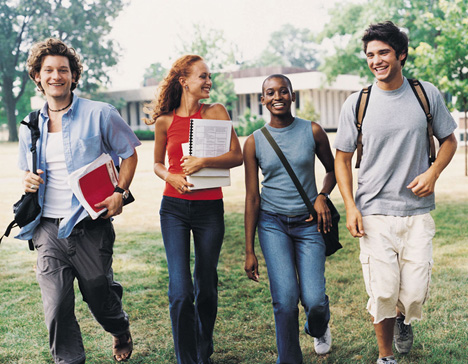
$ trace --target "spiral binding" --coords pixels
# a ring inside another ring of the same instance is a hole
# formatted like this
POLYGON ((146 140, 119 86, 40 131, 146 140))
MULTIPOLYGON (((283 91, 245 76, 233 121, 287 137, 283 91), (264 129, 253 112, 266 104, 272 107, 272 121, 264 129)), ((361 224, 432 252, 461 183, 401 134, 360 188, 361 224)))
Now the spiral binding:
POLYGON ((189 139, 189 155, 192 155, 193 143, 193 125, 194 119, 190 119, 189 139))

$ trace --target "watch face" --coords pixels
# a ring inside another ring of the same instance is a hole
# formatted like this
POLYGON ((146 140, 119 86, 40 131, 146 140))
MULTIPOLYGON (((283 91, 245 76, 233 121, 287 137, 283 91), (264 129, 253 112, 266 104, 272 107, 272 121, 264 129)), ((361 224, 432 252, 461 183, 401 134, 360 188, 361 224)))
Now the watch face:
POLYGON ((125 190, 122 194, 123 199, 126 200, 129 196, 129 192, 125 190))

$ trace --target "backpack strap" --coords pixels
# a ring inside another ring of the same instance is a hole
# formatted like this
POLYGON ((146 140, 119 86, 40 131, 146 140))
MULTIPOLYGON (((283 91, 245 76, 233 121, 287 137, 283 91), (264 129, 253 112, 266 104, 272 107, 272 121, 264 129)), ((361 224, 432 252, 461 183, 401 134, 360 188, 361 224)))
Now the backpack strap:
POLYGON ((363 121, 366 111, 368 105, 372 84, 367 87, 362 89, 359 96, 356 106, 356 126, 358 130, 357 145, 357 156, 355 168, 359 168, 362 157, 363 146, 362 143, 362 127, 363 121))
POLYGON ((426 93, 421 83, 416 79, 408 79, 410 85, 418 101, 426 116, 427 122, 427 135, 430 148, 429 155, 429 161, 431 165, 435 160, 436 155, 435 154, 435 145, 433 135, 433 126, 432 128, 433 117, 430 111, 430 104, 426 93))
POLYGON ((36 147, 37 141, 40 136, 40 131, 38 126, 38 122, 40 110, 35 110, 37 111, 32 111, 29 115, 29 122, 21 121, 21 124, 26 125, 30 129, 31 135, 31 145, 32 159, 33 173, 37 175, 37 160, 36 147))
MULTIPOLYGON (((37 174, 37 158, 36 147, 37 141, 40 136, 40 131, 38 126, 38 122, 40 110, 35 110, 37 111, 32 111, 29 115, 29 122, 21 121, 21 124, 26 125, 30 129, 31 133, 31 149, 32 155, 33 173, 37 174)), ((8 226, 4 234, 0 238, 0 243, 5 236, 8 237, 10 233, 13 228, 19 226, 14 219, 8 226)), ((29 249, 34 251, 34 245, 32 240, 28 240, 29 249)))

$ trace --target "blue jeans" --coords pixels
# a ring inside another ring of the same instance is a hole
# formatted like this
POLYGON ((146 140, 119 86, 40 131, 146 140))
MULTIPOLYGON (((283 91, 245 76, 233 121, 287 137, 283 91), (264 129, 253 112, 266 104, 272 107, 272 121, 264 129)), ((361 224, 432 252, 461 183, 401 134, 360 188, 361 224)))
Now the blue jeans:
POLYGON ((217 266, 224 235, 224 209, 222 200, 214 200, 192 201, 164 196, 161 203, 160 214, 161 228, 167 259, 169 275, 169 288, 168 292, 174 344, 178 364, 207 364, 213 351, 213 331, 217 313, 217 287, 218 283, 217 266), (190 264, 190 231, 193 235, 195 255, 193 278, 192 282, 190 264))
POLYGON ((305 222, 309 214, 292 217, 268 212, 261 210, 259 215, 258 228, 258 236, 267 267, 275 319, 278 356, 277 363, 297 364, 302 363, 302 354, 299 341, 298 304, 300 299, 306 314, 305 332, 314 337, 320 337, 325 333, 330 318, 329 303, 325 290, 325 244, 315 222, 305 222))

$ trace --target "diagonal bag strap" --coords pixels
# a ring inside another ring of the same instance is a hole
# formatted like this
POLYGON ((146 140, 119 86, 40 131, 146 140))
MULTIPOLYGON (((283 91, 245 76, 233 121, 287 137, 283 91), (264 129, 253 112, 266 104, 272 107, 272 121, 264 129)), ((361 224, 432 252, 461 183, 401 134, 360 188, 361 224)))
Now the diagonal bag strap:
POLYGON ((274 139, 265 126, 260 129, 278 156, 289 175, 295 185, 303 200, 307 207, 310 214, 315 217, 317 215, 315 210, 304 189, 286 158, 274 139))

